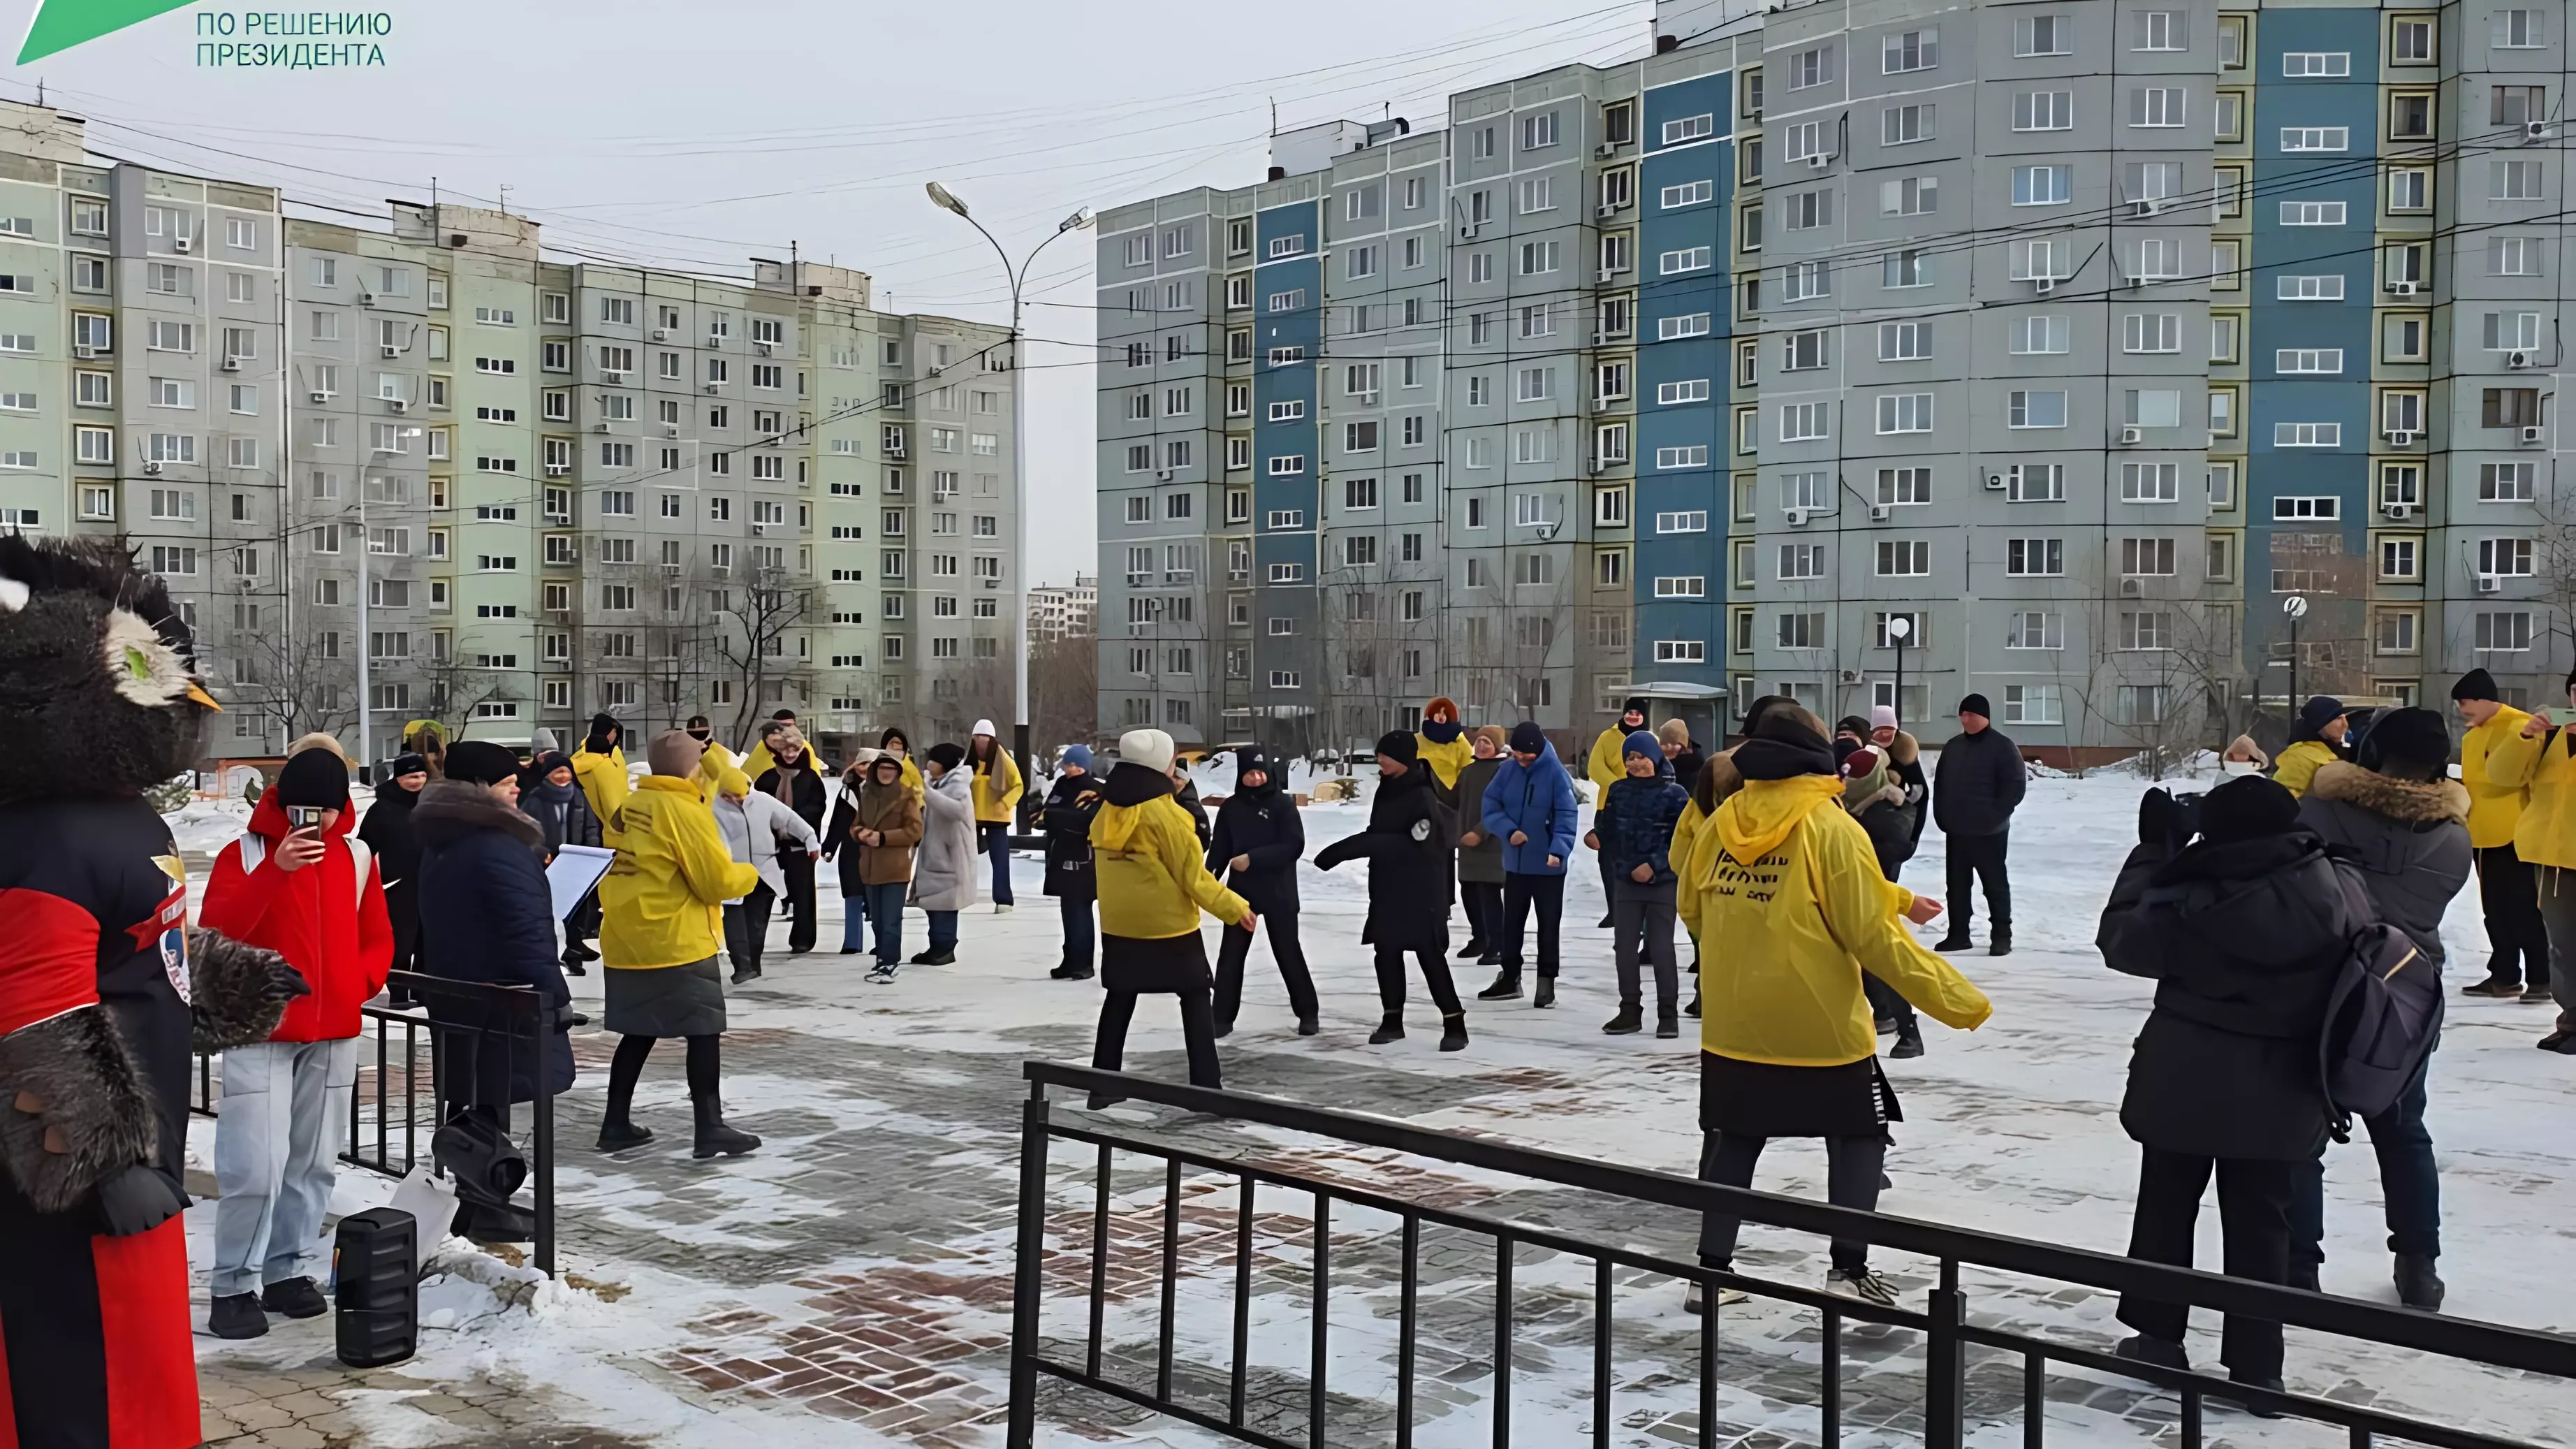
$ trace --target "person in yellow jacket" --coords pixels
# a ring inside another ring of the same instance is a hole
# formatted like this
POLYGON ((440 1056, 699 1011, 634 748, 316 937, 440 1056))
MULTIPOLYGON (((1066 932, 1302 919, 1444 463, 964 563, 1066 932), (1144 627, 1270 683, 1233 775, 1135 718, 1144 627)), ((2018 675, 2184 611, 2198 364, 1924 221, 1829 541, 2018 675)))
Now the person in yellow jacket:
MULTIPOLYGON (((1209 874, 1195 825, 1174 797, 1170 771, 1177 750, 1171 736, 1160 730, 1142 729, 1121 736, 1117 762, 1101 784, 1101 806, 1090 827, 1102 936, 1099 972, 1105 993, 1093 1058, 1095 1069, 1122 1071, 1123 1049, 1139 994, 1168 993, 1179 997, 1191 1084, 1211 1088, 1222 1086, 1212 1008, 1213 981, 1200 932, 1201 911, 1253 933, 1258 922, 1248 903, 1209 874)), ((1093 1107, 1109 1106, 1111 1099, 1094 1096, 1093 1107)))
POLYGON ((1430 768, 1442 803, 1456 809, 1456 789, 1461 773, 1475 757, 1474 743, 1461 724, 1457 705, 1447 697, 1434 697, 1425 707, 1417 734, 1417 760, 1430 768))
POLYGON ((2297 797, 2304 795, 2318 767, 2343 759, 2342 746, 2348 727, 2347 709, 2340 700, 2323 695, 2309 698, 2302 707, 2292 732, 2292 740, 2274 763, 2274 779, 2297 797))
MULTIPOLYGON (((2528 795, 2515 824, 2514 845, 2518 858, 2535 869, 2537 892, 2549 949, 2549 982, 2560 1010, 2552 1030, 2537 1044, 2544 1049, 2576 1057, 2576 730, 2555 725, 2545 711, 2527 717, 2515 733, 2491 743, 2485 769, 2492 785, 2524 788, 2528 795)), ((2567 700, 2576 707, 2576 671, 2567 680, 2567 700)))
POLYGON ((987 718, 977 720, 971 733, 966 759, 972 770, 972 800, 980 843, 990 862, 994 914, 1009 913, 1014 907, 1011 873, 1010 837, 1015 821, 1015 810, 1025 791, 1025 780, 1019 764, 998 741, 995 724, 987 718))
POLYGON ((2465 728, 2460 739, 2460 778, 2471 799, 2467 823, 2490 951, 2485 979, 2463 989, 2467 996, 2546 1003, 2551 997, 2548 935, 2541 915, 2534 867, 2518 855, 2513 839, 2528 793, 2527 785, 2499 785, 2489 778, 2488 762, 2495 744, 2518 734, 2530 715, 2503 703, 2492 675, 2478 667, 2459 678, 2450 695, 2465 728))
MULTIPOLYGON (((1596 813, 1606 801, 1609 787, 1625 776, 1624 745, 1627 735, 1646 728, 1647 702, 1642 696, 1626 699, 1619 720, 1596 737, 1586 759, 1585 774, 1594 787, 1592 804, 1596 813)), ((1608 909, 1616 893, 1614 874, 1607 853, 1595 851, 1605 903, 1605 914, 1597 929, 1610 929, 1614 925, 1608 909)))
POLYGON ((604 823, 624 801, 629 789, 629 767, 622 750, 622 727, 613 716, 603 712, 594 716, 585 740, 571 755, 575 777, 593 811, 604 823))
MULTIPOLYGON (((1701 828, 1716 848, 1696 851, 1698 910, 1704 944, 1701 1108, 1702 1180, 1749 1187, 1760 1152, 1771 1137, 1824 1137, 1829 1157, 1828 1197, 1835 1204, 1870 1211, 1877 1202, 1888 1123, 1901 1118, 1878 1063, 1872 1013, 1863 989, 1864 972, 1889 984, 1927 1015, 1957 1029, 1974 1029, 1991 1016, 1991 1004, 1974 985, 1905 929, 1932 920, 1943 907, 1884 878, 1864 828, 1837 805, 1843 786, 1821 722, 1801 708, 1770 709, 1732 757, 1744 783, 1701 828)), ((1833 1242, 1827 1288, 1883 1306, 1895 1303, 1894 1290, 1868 1267, 1866 1243, 1833 1242)), ((1703 1223, 1701 1264, 1728 1270, 1734 1255, 1738 1221, 1713 1214, 1703 1223)))
POLYGON ((603 843, 617 854, 599 890, 605 916, 601 945, 606 981, 605 1026, 623 1036, 612 1059, 607 1108, 598 1144, 603 1152, 641 1145, 653 1135, 630 1120, 634 1089, 657 1038, 675 1036, 687 1038, 687 1078, 695 1116, 695 1158, 750 1152, 761 1140, 724 1123, 719 1091, 720 1037, 726 1024, 722 979, 722 906, 761 885, 756 868, 735 861, 693 776, 703 760, 703 746, 682 732, 671 731, 652 739, 648 755, 650 772, 603 825, 603 843))

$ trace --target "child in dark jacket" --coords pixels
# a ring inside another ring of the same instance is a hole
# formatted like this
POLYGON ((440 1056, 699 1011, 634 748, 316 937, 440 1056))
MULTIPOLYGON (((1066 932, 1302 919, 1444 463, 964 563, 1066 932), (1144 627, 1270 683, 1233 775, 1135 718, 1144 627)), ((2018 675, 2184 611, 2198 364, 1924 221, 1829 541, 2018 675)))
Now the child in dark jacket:
POLYGON ((1642 1029, 1641 953, 1654 970, 1658 996, 1657 1037, 1678 1037, 1677 964, 1673 932, 1676 910, 1676 875, 1669 856, 1674 830, 1690 801, 1656 735, 1640 730, 1629 734, 1622 747, 1625 776, 1610 785, 1586 843, 1601 853, 1615 884, 1612 905, 1615 962, 1621 999, 1619 1011, 1603 1028, 1608 1035, 1634 1034, 1642 1029))
MULTIPOLYGON (((1263 921, 1302 1036, 1317 1034, 1319 1004, 1299 938, 1296 870, 1306 843, 1299 812, 1268 756, 1257 745, 1236 751, 1237 788, 1217 809, 1207 865, 1251 905, 1263 921)), ((1239 1008, 1252 934, 1231 922, 1224 927, 1216 976, 1214 1014, 1217 1037, 1229 1035, 1239 1008)))

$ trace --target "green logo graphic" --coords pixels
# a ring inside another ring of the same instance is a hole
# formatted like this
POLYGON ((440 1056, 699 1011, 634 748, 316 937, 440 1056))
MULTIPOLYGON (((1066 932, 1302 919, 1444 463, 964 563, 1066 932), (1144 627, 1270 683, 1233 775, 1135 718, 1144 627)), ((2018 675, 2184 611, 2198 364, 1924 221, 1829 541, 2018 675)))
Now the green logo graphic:
POLYGON ((23 65, 133 25, 185 5, 190 0, 40 0, 16 63, 23 65))

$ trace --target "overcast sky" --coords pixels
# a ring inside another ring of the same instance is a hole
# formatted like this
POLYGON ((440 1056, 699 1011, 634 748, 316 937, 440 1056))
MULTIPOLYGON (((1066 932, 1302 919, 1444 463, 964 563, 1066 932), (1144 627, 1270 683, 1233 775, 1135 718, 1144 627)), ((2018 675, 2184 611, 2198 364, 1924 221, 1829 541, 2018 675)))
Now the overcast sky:
MULTIPOLYGON (((1243 12, 1162 0, 855 5, 814 0, 742 0, 715 6, 660 0, 392 0, 384 69, 298 72, 197 67, 195 5, 9 73, 0 94, 31 100, 41 80, 49 100, 90 119, 93 145, 106 154, 281 185, 292 199, 382 215, 386 197, 425 198, 433 176, 449 197, 509 208, 542 221, 549 250, 742 276, 745 257, 802 255, 870 271, 880 307, 1007 321, 998 261, 967 225, 927 204, 921 183, 944 179, 1017 255, 1077 207, 1113 205, 1199 184, 1238 185, 1260 178, 1274 100, 1280 126, 1397 114, 1436 127, 1449 90, 1577 59, 1605 61, 1643 52, 1652 5, 1503 0, 1477 7, 1315 0, 1267 18, 1254 45, 1243 12)), ((1085 235, 1050 246, 1031 279, 1032 578, 1057 583, 1094 567, 1091 255, 1085 235)), ((0 0, 20 36, 36 0, 0 0)))

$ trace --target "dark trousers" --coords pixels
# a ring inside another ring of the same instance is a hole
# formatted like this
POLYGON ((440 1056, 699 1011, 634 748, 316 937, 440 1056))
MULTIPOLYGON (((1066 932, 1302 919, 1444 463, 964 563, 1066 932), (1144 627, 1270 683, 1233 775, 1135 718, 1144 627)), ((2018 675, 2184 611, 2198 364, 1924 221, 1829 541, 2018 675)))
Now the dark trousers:
MULTIPOLYGON (((2304 1165, 2289 1161, 2211 1158, 2144 1147, 2128 1257, 2186 1267, 2192 1266, 2195 1224, 2203 1193, 2215 1172, 2223 1234, 2223 1270, 2227 1275, 2273 1284, 2286 1282, 2291 1233, 2290 1218, 2295 1178, 2304 1165)), ((2229 1315, 2224 1324, 2221 1359, 2236 1377, 2278 1379, 2284 1358, 2280 1323, 2229 1315)), ((2187 1306, 2124 1294, 2116 1314, 2119 1320, 2149 1337, 2177 1344, 2186 1336, 2187 1306)))
POLYGON ((1874 1018, 1896 1022, 1900 1030, 1917 1019, 1914 1008, 1900 993, 1875 977, 1864 972, 1862 984, 1874 1018))
MULTIPOLYGON (((1402 1013, 1406 997, 1406 973, 1402 948, 1381 944, 1375 947, 1374 963, 1383 1010, 1390 1016, 1402 1013)), ((1461 1016, 1463 1011, 1446 958, 1445 949, 1415 951, 1433 1001, 1443 1017, 1461 1016)))
MULTIPOLYGON (((2391 1253, 2403 1256, 2438 1257, 2440 1213, 2438 1176, 2431 1138, 2424 1122, 2427 1094, 2421 1073, 2388 1111, 2364 1120, 2379 1167, 2391 1253)), ((2313 1268, 2324 1261, 2324 1177, 2321 1158, 2300 1164, 2290 1206, 2292 1233, 2289 1261, 2313 1268)))
POLYGON ((2006 864, 2009 829, 1986 836, 1946 836, 1948 907, 1951 917, 1951 933, 1964 936, 1974 917, 1970 898, 1972 878, 1982 881, 1990 919, 1990 934, 2008 934, 2011 926, 2011 897, 2006 864))
POLYGON ((1067 894, 1059 897, 1064 937, 1063 962, 1089 968, 1095 961, 1094 899, 1090 894, 1067 894))
POLYGON ((901 963, 903 918, 909 883, 904 881, 866 885, 866 913, 874 931, 875 957, 880 964, 890 966, 901 963))
MULTIPOLYGON (((1828 1157, 1828 1201, 1833 1205, 1872 1211, 1877 1205, 1886 1146, 1883 1134, 1825 1138, 1828 1157)), ((1751 1187, 1757 1162, 1769 1139, 1730 1133, 1704 1132, 1699 1179, 1736 1187, 1751 1187)), ((1703 1267, 1731 1268, 1741 1219, 1710 1212, 1704 1215, 1699 1250, 1703 1267)), ((1867 1267, 1868 1245, 1864 1242, 1836 1239, 1830 1245, 1831 1263, 1836 1269, 1857 1272, 1867 1267)))
MULTIPOLYGON (((1273 911, 1261 916, 1275 961, 1283 978, 1292 1010, 1301 1021, 1315 1016, 1319 1009, 1318 997, 1301 947, 1297 911, 1273 911)), ((1214 1020, 1231 1027, 1240 1009, 1245 969, 1254 938, 1238 924, 1229 923, 1223 928, 1215 978, 1214 1020)))
POLYGON ((1678 974, 1674 940, 1677 881, 1646 885, 1622 878, 1613 894, 1614 960, 1622 1008, 1635 1009, 1642 1005, 1641 959, 1654 973, 1659 1018, 1678 1015, 1678 974))
POLYGON ((1605 901, 1605 917, 1612 918, 1615 927, 1615 903, 1617 896, 1618 874, 1606 852, 1595 852, 1605 901))
MULTIPOLYGON (((417 969, 415 962, 419 926, 417 887, 413 882, 403 881, 383 889, 394 944, 389 972, 411 972, 417 969)), ((390 981, 387 988, 389 1005, 401 1007, 410 1001, 406 986, 398 981, 390 981)))
MULTIPOLYGON (((1187 1053, 1189 1082, 1196 1087, 1219 1088, 1222 1084, 1210 996, 1206 985, 1194 985, 1177 993, 1187 1053)), ((1106 991, 1096 1037, 1093 1066, 1102 1071, 1122 1071, 1123 1049, 1137 1003, 1137 993, 1113 989, 1106 991)))
POLYGON ((978 822, 981 847, 990 859, 992 885, 991 894, 995 905, 1010 905, 1015 903, 1011 883, 1011 855, 1009 841, 1012 826, 1007 822, 978 822))
MULTIPOLYGON (((565 932, 564 961, 577 961, 576 948, 597 937, 601 931, 603 913, 595 889, 583 898, 564 920, 565 932)), ((413 909, 416 918, 416 904, 413 909)))
POLYGON ((1565 876, 1506 872, 1499 942, 1505 971, 1517 974, 1523 965, 1522 934, 1533 903, 1538 913, 1537 973, 1552 979, 1557 973, 1559 958, 1559 938, 1565 886, 1565 876))
POLYGON ((778 863, 785 880, 786 896, 793 912, 788 944, 789 954, 803 954, 812 950, 817 936, 816 880, 815 861, 799 848, 791 846, 780 852, 778 863))
POLYGON ((1460 888, 1471 935, 1470 944, 1480 946, 1489 951, 1499 951, 1503 927, 1504 888, 1500 883, 1482 882, 1460 882, 1460 888))
POLYGON ((2549 941, 2540 909, 2536 868, 2521 860, 2513 844, 2477 849, 2474 858, 2486 929, 2492 946, 2487 970, 2493 979, 2545 987, 2550 984, 2549 941))
POLYGON ((734 972, 756 972, 761 969, 763 952, 776 896, 764 882, 738 902, 723 907, 725 943, 734 972))

